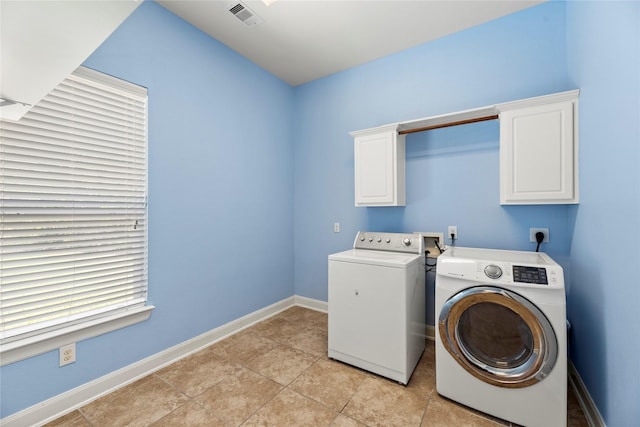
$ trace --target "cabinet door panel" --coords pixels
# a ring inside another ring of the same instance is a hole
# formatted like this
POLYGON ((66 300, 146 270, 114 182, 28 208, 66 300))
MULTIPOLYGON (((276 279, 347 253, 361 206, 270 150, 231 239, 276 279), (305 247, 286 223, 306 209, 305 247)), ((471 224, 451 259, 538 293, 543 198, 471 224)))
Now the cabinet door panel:
POLYGON ((365 200, 379 202, 391 202, 393 199, 393 190, 391 177, 393 161, 389 158, 393 153, 392 140, 390 134, 383 134, 359 138, 356 147, 356 166, 357 170, 356 177, 357 181, 356 183, 357 191, 360 200, 365 200))
POLYGON ((577 203, 574 179, 574 137, 573 102, 563 102, 502 112, 500 116, 501 136, 500 160, 501 164, 501 204, 542 203, 577 203))
POLYGON ((396 128, 355 136, 354 141, 355 171, 355 206, 404 206, 404 136, 397 135, 396 128))

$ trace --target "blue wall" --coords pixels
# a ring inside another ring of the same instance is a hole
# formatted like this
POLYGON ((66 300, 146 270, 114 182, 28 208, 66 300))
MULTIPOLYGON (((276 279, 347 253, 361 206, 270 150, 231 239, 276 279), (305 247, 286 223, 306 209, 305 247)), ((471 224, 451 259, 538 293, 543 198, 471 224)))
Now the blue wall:
POLYGON ((77 363, 58 368, 57 350, 1 368, 1 418, 33 405, 294 294, 292 241, 293 237, 293 173, 290 123, 292 119, 293 88, 253 64, 153 2, 144 2, 86 62, 86 66, 147 87, 149 92, 149 300, 157 307, 148 321, 77 344, 77 363))
POLYGON ((293 89, 153 3, 145 2, 87 62, 88 66, 149 88, 150 246, 150 301, 157 306, 150 321, 78 344, 78 362, 58 369, 56 351, 2 368, 2 418, 293 294, 327 301, 326 255, 350 247, 357 230, 445 232, 447 225, 458 225, 459 245, 531 250, 529 227, 550 227, 551 241, 542 248, 566 267, 569 317, 573 325, 571 356, 608 426, 637 425, 640 418, 640 368, 634 355, 640 354, 640 323, 635 316, 640 296, 632 266, 640 262, 640 44, 640 2, 550 2, 293 89), (349 131, 580 87, 580 206, 499 206, 497 122, 488 122, 410 135, 407 139, 407 207, 392 208, 354 208, 353 203, 353 146, 349 131), (333 222, 341 222, 342 232, 333 234, 333 222))
MULTIPOLYGON (((296 88, 295 135, 295 272, 296 294, 327 300, 327 254, 349 248, 357 230, 411 232, 415 231, 446 232, 448 225, 458 225, 458 245, 527 250, 535 249, 529 238, 529 227, 549 227, 551 241, 542 248, 567 267, 570 235, 567 206, 499 206, 499 137, 497 121, 412 134, 407 137, 407 207, 354 208, 353 141, 347 132, 371 127, 573 89, 568 79, 564 3, 547 3, 296 88), (342 232, 333 234, 333 222, 341 222, 342 232)), ((429 320, 433 324, 432 303, 428 306, 429 320)))
POLYGON ((637 271, 640 258, 640 2, 567 2, 567 24, 570 76, 575 85, 581 88, 580 101, 580 184, 583 190, 580 206, 572 209, 570 225, 574 232, 570 255, 574 273, 572 287, 568 300, 568 311, 573 323, 571 346, 572 359, 608 426, 640 426, 640 321, 638 317, 640 302, 640 289, 637 271), (598 235, 605 235, 603 241, 599 241, 598 235))

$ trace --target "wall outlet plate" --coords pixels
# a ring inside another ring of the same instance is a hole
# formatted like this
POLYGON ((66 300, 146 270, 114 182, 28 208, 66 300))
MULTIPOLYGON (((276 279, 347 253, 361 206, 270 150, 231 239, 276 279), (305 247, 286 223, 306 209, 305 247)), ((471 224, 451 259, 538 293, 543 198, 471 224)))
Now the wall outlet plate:
POLYGON ((530 228, 530 242, 536 243, 537 241, 535 236, 537 232, 542 232, 544 235, 543 243, 549 242, 549 229, 547 228, 530 228))
POLYGON ((76 362, 76 346, 75 342, 70 344, 66 345, 59 348, 59 365, 60 367, 76 362))

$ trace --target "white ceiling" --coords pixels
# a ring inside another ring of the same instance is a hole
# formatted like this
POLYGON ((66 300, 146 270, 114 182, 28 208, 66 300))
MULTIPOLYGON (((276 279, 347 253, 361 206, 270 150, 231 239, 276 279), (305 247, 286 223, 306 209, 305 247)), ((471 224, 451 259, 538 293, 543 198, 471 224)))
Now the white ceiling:
POLYGON ((267 6, 262 0, 155 0, 161 5, 245 57, 292 85, 296 86, 453 33, 546 1, 542 0, 412 0, 408 1, 386 0, 278 0, 267 6), (261 23, 248 26, 228 10, 239 2, 261 19, 261 23))

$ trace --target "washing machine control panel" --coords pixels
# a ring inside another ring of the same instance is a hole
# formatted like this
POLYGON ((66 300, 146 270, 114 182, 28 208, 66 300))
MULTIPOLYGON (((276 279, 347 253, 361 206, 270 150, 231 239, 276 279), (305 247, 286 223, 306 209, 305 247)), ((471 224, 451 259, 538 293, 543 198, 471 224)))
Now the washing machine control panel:
POLYGON ((353 247, 355 249, 360 249, 377 250, 420 254, 424 253, 424 241, 421 234, 399 233, 371 232, 358 232, 353 247))
POLYGON ((513 278, 514 282, 527 283, 533 284, 548 285, 547 273, 546 268, 542 267, 535 267, 527 266, 513 265, 513 278))
POLYGON ((479 262, 477 265, 476 274, 481 276, 476 278, 480 280, 483 276, 501 283, 517 283, 537 285, 549 285, 550 281, 555 282, 556 278, 553 271, 549 277, 546 267, 518 265, 510 263, 487 263, 479 262))
POLYGON ((523 288, 534 288, 551 290, 564 288, 563 268, 547 255, 541 252, 513 251, 457 247, 451 247, 438 257, 436 276, 452 277, 472 283, 505 286, 511 285, 523 288))
MULTIPOLYGON (((514 282, 526 283, 533 284, 548 285, 547 274, 545 267, 535 267, 529 266, 513 265, 512 268, 514 282)), ((493 264, 489 264, 484 267, 484 274, 491 279, 498 279, 502 276, 503 272, 502 268, 500 266, 493 264)))

